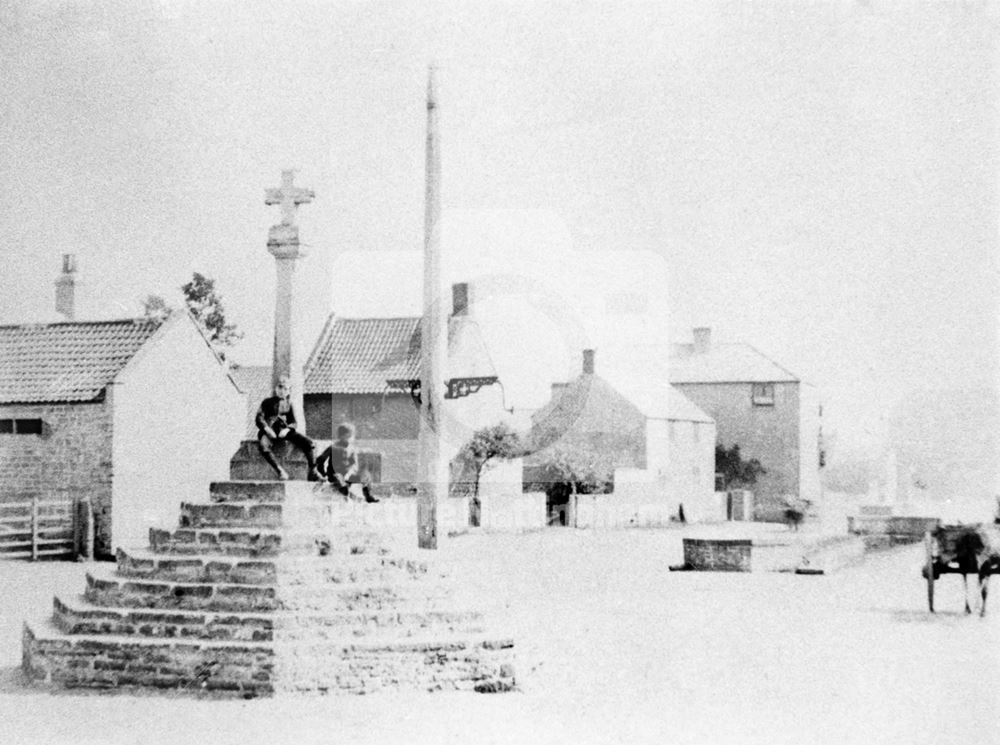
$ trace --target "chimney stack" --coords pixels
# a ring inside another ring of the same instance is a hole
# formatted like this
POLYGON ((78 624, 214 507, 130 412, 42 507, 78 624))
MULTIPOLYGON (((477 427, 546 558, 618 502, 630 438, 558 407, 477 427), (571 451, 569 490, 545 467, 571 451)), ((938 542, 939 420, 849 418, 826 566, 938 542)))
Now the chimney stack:
POLYGON ((595 366, 595 350, 591 349, 587 349, 583 351, 583 374, 594 374, 595 366))
POLYGON ((464 316, 471 315, 472 294, 470 284, 462 282, 453 284, 452 289, 453 307, 452 312, 453 316, 464 316))
POLYGON ((705 354, 709 352, 711 348, 711 327, 699 327, 693 329, 694 354, 705 354))
POLYGON ((62 272, 56 281, 56 312, 66 317, 67 320, 74 320, 76 259, 75 254, 63 254, 62 272))

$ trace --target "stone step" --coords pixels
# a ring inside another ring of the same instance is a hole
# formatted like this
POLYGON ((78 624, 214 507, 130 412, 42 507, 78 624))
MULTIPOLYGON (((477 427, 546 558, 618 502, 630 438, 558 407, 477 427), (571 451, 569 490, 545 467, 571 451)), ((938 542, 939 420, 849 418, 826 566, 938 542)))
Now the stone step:
POLYGON ((249 584, 188 582, 122 577, 109 571, 96 568, 87 574, 86 600, 96 605, 106 607, 146 608, 228 612, 251 612, 285 610, 316 613, 439 610, 450 600, 451 592, 447 586, 434 582, 407 580, 389 584, 309 582, 284 586, 249 584))
POLYGON ((25 624, 22 639, 22 668, 29 682, 56 688, 148 688, 195 692, 214 692, 251 697, 274 693, 275 650, 272 644, 187 639, 183 640, 66 634, 49 621, 25 624))
POLYGON ((123 577, 188 582, 248 584, 261 585, 277 583, 277 559, 254 559, 242 557, 212 556, 201 555, 179 556, 159 554, 136 550, 126 550, 119 548, 116 555, 118 575, 123 577))
POLYGON ((90 604, 83 597, 67 599, 55 597, 53 619, 56 627, 70 635, 84 634, 153 637, 183 639, 202 639, 257 642, 274 640, 275 614, 263 613, 220 613, 149 609, 103 607, 90 604))
POLYGON ((323 482, 291 481, 221 481, 209 483, 209 498, 214 503, 237 502, 282 502, 287 500, 332 499, 335 494, 338 502, 344 498, 329 485, 323 482))
POLYGON ((275 611, 281 607, 276 586, 270 585, 248 585, 221 583, 214 584, 134 579, 119 577, 108 571, 95 568, 86 575, 85 597, 89 602, 102 607, 144 608, 231 612, 275 611))
POLYGON ((255 503, 191 503, 183 502, 180 507, 180 518, 179 527, 184 528, 216 527, 231 528, 279 528, 284 526, 282 506, 281 502, 255 503))
POLYGON ((427 575, 427 563, 415 560, 374 554, 337 554, 254 558, 213 554, 163 554, 146 551, 117 549, 117 574, 123 577, 188 582, 247 584, 278 584, 329 583, 338 584, 364 582, 383 583, 427 575))
POLYGON ((457 635, 444 638, 415 639, 387 643, 362 641, 344 645, 328 643, 308 644, 275 644, 275 692, 347 694, 368 694, 386 690, 462 691, 496 692, 516 690, 514 645, 512 639, 479 635, 457 635))
POLYGON ((391 551, 392 541, 387 541, 379 531, 302 531, 268 528, 184 528, 176 530, 151 528, 149 534, 150 548, 154 553, 185 555, 196 554, 218 554, 230 556, 269 557, 287 554, 296 555, 325 555, 329 553, 368 554, 385 555, 391 551))
POLYGON ((219 692, 247 697, 281 692, 369 693, 384 689, 463 690, 495 691, 515 688, 513 642, 508 638, 477 635, 448 635, 443 638, 416 637, 399 641, 353 641, 349 643, 257 643, 65 634, 49 622, 24 625, 21 665, 29 682, 53 687, 120 688, 144 687, 194 692, 219 692))
POLYGON ((150 528, 149 535, 150 548, 154 553, 183 555, 198 554, 216 554, 247 557, 270 557, 285 553, 317 553, 318 543, 325 539, 321 533, 298 532, 276 529, 186 528, 175 530, 150 528))
POLYGON ((485 633, 486 627, 482 614, 471 611, 346 612, 318 613, 280 611, 255 613, 198 611, 171 609, 112 607, 96 606, 81 596, 73 598, 54 597, 53 621, 56 627, 68 634, 110 635, 176 639, 202 639, 236 641, 327 641, 347 643, 362 639, 404 639, 427 634, 466 634, 485 633))

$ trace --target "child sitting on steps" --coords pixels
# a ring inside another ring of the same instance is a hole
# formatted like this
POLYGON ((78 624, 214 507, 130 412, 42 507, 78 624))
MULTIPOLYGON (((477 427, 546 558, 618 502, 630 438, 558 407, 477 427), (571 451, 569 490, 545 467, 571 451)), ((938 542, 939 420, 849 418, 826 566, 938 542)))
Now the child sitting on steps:
POLYGON ((296 422, 290 399, 291 388, 288 376, 281 376, 275 387, 275 395, 263 400, 256 416, 256 422, 258 429, 258 445, 262 456, 275 471, 279 479, 284 481, 290 478, 288 473, 276 460, 273 453, 273 444, 280 440, 287 440, 303 452, 308 460, 308 481, 319 481, 320 477, 316 467, 314 445, 310 439, 295 429, 296 422))
POLYGON ((320 473, 328 478, 329 482, 335 486, 342 495, 347 496, 350 491, 350 483, 361 483, 365 501, 371 503, 380 502, 371 493, 369 480, 366 473, 359 477, 357 450, 353 442, 354 430, 349 424, 341 424, 337 429, 337 440, 320 455, 317 464, 320 473))

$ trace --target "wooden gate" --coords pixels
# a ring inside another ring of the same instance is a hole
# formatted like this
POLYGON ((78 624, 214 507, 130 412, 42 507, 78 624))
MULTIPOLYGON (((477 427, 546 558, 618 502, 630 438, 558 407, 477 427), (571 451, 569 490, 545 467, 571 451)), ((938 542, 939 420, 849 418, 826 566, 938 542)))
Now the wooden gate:
POLYGON ((46 497, 35 496, 0 502, 0 559, 26 559, 36 560, 43 557, 68 556, 74 555, 76 541, 74 500, 64 497, 46 497))

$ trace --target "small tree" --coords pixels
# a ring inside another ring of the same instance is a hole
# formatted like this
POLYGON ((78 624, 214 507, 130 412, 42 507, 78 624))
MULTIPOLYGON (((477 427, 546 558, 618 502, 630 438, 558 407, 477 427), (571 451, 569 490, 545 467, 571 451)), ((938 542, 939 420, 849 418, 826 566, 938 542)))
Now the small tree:
POLYGON ((456 459, 463 472, 471 472, 473 484, 473 497, 478 498, 480 478, 487 463, 495 458, 506 459, 520 457, 525 452, 520 436, 506 424, 500 423, 476 431, 468 442, 461 449, 456 459))
POLYGON ((569 494, 606 493, 612 491, 614 465, 609 460, 606 451, 586 441, 568 443, 560 441, 549 446, 541 452, 541 475, 548 487, 547 492, 560 488, 567 490, 569 494))
POLYGON ((757 459, 744 460, 741 455, 739 444, 734 444, 731 448, 727 449, 720 444, 716 444, 716 472, 722 474, 723 478, 724 488, 753 486, 756 482, 759 475, 764 475, 766 471, 757 459))
POLYGON ((221 296, 215 291, 214 280, 207 278, 198 272, 194 272, 191 281, 183 285, 181 289, 184 294, 187 308, 208 333, 209 339, 223 358, 225 353, 219 347, 230 347, 244 335, 236 329, 236 325, 227 322, 221 296))
POLYGON ((170 313, 171 309, 163 297, 158 295, 148 295, 142 302, 145 316, 162 320, 166 318, 170 313))

